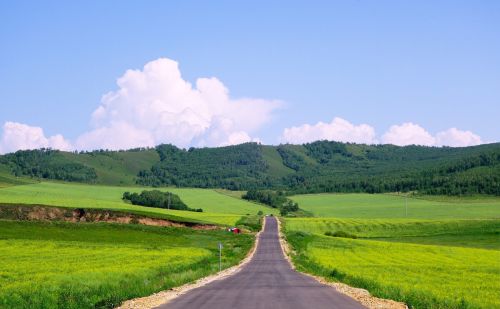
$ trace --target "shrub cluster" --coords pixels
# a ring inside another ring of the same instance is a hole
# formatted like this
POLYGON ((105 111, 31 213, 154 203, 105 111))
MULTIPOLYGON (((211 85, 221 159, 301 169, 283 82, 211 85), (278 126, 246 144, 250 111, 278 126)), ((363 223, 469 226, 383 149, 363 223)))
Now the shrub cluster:
POLYGON ((336 231, 334 232, 328 231, 324 233, 326 236, 337 237, 346 238, 357 239, 357 236, 344 231, 336 231))
POLYGON ((153 190, 149 191, 145 190, 140 193, 141 194, 135 193, 125 192, 123 195, 123 200, 129 201, 134 205, 139 205, 144 206, 178 210, 182 210, 200 212, 204 211, 200 208, 196 209, 190 208, 181 200, 179 196, 170 192, 164 192, 157 190, 153 190))

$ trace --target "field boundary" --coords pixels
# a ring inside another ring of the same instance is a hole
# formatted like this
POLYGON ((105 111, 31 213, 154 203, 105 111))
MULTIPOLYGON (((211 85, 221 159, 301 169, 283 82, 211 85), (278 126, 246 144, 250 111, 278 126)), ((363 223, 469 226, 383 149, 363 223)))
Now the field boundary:
POLYGON ((253 257, 258 246, 260 235, 264 230, 266 220, 262 219, 263 222, 261 230, 255 235, 255 241, 253 246, 244 259, 238 264, 215 274, 204 277, 199 279, 194 282, 185 284, 184 285, 156 293, 149 296, 124 301, 120 306, 114 309, 147 309, 154 308, 167 303, 180 296, 192 290, 206 285, 214 281, 224 279, 239 272, 253 257))
MULTIPOLYGON (((388 299, 379 298, 371 295, 370 292, 364 289, 352 287, 344 283, 336 282, 331 282, 322 277, 313 275, 308 273, 300 272, 301 273, 312 278, 322 284, 330 286, 334 288, 338 292, 353 298, 364 306, 370 309, 408 309, 407 305, 403 303, 388 299)), ((292 261, 291 255, 295 254, 291 247, 288 243, 282 231, 282 224, 280 219, 277 219, 278 225, 280 245, 285 258, 294 270, 298 271, 292 261)))

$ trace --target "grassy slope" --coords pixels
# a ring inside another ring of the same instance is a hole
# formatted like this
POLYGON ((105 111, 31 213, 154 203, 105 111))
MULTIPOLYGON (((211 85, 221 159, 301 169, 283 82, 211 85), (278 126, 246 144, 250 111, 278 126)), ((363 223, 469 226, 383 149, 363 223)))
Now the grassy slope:
POLYGON ((222 231, 196 231, 188 229, 162 228, 128 225, 18 222, 0 220, 0 246, 2 250, 2 257, 0 261, 0 308, 78 308, 113 307, 125 299, 146 295, 187 282, 217 271, 218 265, 217 245, 219 241, 224 242, 223 267, 233 265, 243 258, 252 244, 251 236, 228 234, 222 231))
POLYGON ((263 157, 268 165, 268 173, 272 176, 277 178, 286 176, 291 174, 295 172, 295 171, 289 168, 284 165, 281 157, 275 147, 271 146, 267 146, 263 145, 262 148, 263 157))
MULTIPOLYGON (((316 216, 321 217, 356 218, 406 218, 404 196, 385 194, 362 194, 314 194, 298 195, 290 197, 295 201, 298 202, 301 208, 312 213, 316 216)), ((440 197, 408 198, 408 218, 430 219, 447 218, 500 218, 500 198, 476 197, 461 199, 439 196, 440 197)))
POLYGON ((293 259, 299 269, 320 275, 332 280, 339 280, 355 286, 365 288, 375 295, 403 301, 415 308, 499 308, 500 272, 500 251, 452 247, 408 244, 362 240, 356 240, 309 235, 305 237, 295 233, 290 233, 286 236, 293 246, 300 253, 293 259))
POLYGON ((154 150, 146 150, 144 151, 139 151, 117 152, 101 154, 102 153, 84 154, 80 154, 76 155, 72 153, 62 152, 64 156, 76 162, 78 162, 95 169, 98 177, 98 184, 117 185, 135 185, 135 179, 139 171, 144 170, 148 170, 160 159, 158 153, 154 150))
POLYGON ((37 182, 26 177, 17 177, 11 174, 9 169, 7 166, 0 164, 0 188, 12 186, 17 185, 21 185, 26 184, 35 183, 37 182))
POLYGON ((152 188, 102 186, 77 184, 67 184, 44 182, 35 184, 9 187, 0 189, 0 202, 8 203, 39 204, 72 207, 97 208, 140 211, 145 213, 162 214, 167 214, 226 225, 234 225, 245 213, 256 214, 260 209, 265 213, 275 213, 276 211, 267 207, 248 202, 221 194, 212 190, 202 189, 179 189, 175 188, 163 189, 171 191, 179 195, 183 201, 193 208, 201 208, 205 211, 201 213, 153 208, 132 205, 122 202, 121 197, 124 191, 130 191, 139 192, 144 189, 152 188))

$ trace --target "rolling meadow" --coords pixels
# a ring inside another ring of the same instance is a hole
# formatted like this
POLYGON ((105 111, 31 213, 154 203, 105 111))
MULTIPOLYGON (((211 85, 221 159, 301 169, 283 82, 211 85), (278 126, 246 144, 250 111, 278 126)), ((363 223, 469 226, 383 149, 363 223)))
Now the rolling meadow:
POLYGON ((469 197, 461 199, 453 197, 428 197, 408 198, 408 216, 406 216, 404 197, 388 195, 350 194, 314 194, 291 197, 316 217, 306 218, 285 218, 284 222, 286 238, 297 253, 292 258, 299 270, 368 290, 376 296, 402 301, 414 308, 499 308, 500 274, 500 199, 488 197, 469 197))
POLYGON ((264 190, 291 199, 300 208, 282 216, 284 233, 293 250, 292 260, 298 270, 365 289, 376 296, 405 302, 410 308, 500 308, 500 200, 499 195, 500 143, 461 148, 353 144, 323 141, 300 145, 268 146, 252 143, 224 147, 183 149, 170 145, 122 151, 98 150, 78 153, 44 149, 20 151, 0 156, 0 308, 113 308, 126 299, 144 296, 185 283, 218 271, 218 242, 223 243, 223 268, 236 264, 249 252, 263 215, 280 215, 279 209, 242 199, 248 190, 264 190), (122 199, 124 192, 139 193, 144 190, 167 191, 177 195, 189 208, 204 210, 199 212, 132 205, 122 199), (224 231, 229 226, 239 226, 244 234, 236 235, 224 231), (100 222, 91 218, 112 217, 115 221, 100 222), (144 226, 144 220, 168 226, 144 226), (31 214, 32 209, 38 209, 40 216, 31 214), (50 217, 57 212, 64 217, 50 217), (77 217, 83 211, 88 217, 77 217), (127 215, 129 221, 121 222, 127 215))
POLYGON ((140 187, 118 187, 98 185, 41 182, 4 175, 4 184, 0 189, 0 207, 30 206, 43 205, 74 209, 110 210, 182 223, 209 224, 219 226, 214 230, 195 229, 187 227, 163 227, 98 222, 23 221, 0 219, 0 245, 2 249, 0 263, 0 308, 114 308, 124 300, 147 295, 192 281, 218 271, 218 242, 223 243, 222 267, 226 268, 238 263, 247 253, 253 244, 254 238, 252 232, 236 235, 226 232, 222 227, 240 225, 249 230, 260 230, 260 219, 256 212, 276 213, 276 210, 208 189, 167 189, 179 195, 190 207, 203 208, 203 212, 181 211, 131 205, 121 199, 124 191, 139 192, 145 189, 140 187))
POLYGON ((186 283, 218 271, 218 242, 224 242, 223 267, 225 268, 238 263, 246 254, 253 242, 252 235, 232 235, 220 230, 212 231, 197 231, 185 228, 172 228, 117 224, 95 223, 27 222, 0 220, 0 245, 2 249, 0 264, 0 308, 114 308, 124 300, 147 295, 186 283))
POLYGON ((137 192, 151 188, 137 187, 125 187, 47 182, 38 183, 0 188, 0 203, 40 204, 74 208, 78 207, 130 211, 154 215, 165 215, 195 220, 201 222, 212 223, 224 225, 233 225, 244 215, 254 215, 259 212, 277 214, 277 210, 261 205, 249 202, 209 189, 185 188, 165 188, 160 190, 169 191, 178 195, 187 204, 193 208, 203 208, 202 213, 137 206, 126 203, 121 199, 124 191, 137 192))

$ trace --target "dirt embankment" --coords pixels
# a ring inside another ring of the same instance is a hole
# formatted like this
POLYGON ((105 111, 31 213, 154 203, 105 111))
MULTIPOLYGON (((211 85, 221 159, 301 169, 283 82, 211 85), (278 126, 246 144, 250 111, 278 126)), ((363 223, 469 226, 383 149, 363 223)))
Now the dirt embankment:
POLYGON ((195 229, 202 229, 206 230, 219 229, 219 226, 206 224, 187 222, 182 222, 165 219, 148 217, 124 212, 98 209, 70 208, 56 207, 41 205, 28 205, 6 204, 0 204, 0 219, 18 220, 25 221, 54 221, 79 222, 100 222, 130 224, 139 224, 151 226, 178 227, 187 227, 195 229))

